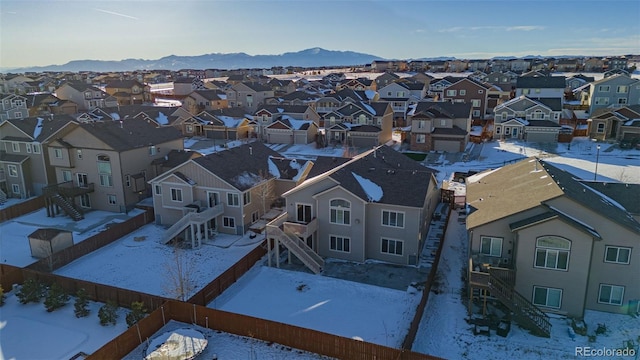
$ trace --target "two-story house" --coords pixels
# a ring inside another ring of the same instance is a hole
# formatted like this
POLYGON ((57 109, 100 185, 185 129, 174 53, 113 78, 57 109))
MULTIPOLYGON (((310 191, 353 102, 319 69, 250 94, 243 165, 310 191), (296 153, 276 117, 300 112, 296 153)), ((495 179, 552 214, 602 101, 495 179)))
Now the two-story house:
POLYGON ((519 76, 516 82, 516 91, 515 96, 518 97, 524 95, 532 99, 546 99, 550 98, 563 100, 566 87, 566 77, 562 76, 519 76))
POLYGON ((477 294, 473 289, 479 289, 496 298, 514 312, 516 321, 544 336, 550 336, 547 313, 556 313, 582 319, 586 309, 616 313, 637 313, 639 309, 640 289, 637 276, 640 272, 640 223, 618 202, 600 192, 588 182, 576 180, 575 176, 535 157, 467 178, 467 200, 469 211, 466 221, 469 239, 469 278, 470 293, 477 294))
MULTIPOLYGON (((141 119, 128 119, 123 121, 97 121, 79 124, 66 134, 50 141, 47 154, 50 165, 54 168, 57 186, 49 188, 48 201, 50 206, 60 194, 72 208, 81 213, 90 209, 117 212, 125 212, 134 207, 141 199, 149 196, 147 180, 156 176, 156 167, 152 165, 154 161, 165 156, 172 150, 182 150, 184 146, 183 138, 179 131, 172 127, 157 127, 141 119)), ((68 215, 73 211, 65 209, 68 215)))
POLYGON ((327 162, 319 167, 331 170, 309 178, 298 186, 283 194, 286 202, 285 213, 267 226, 267 235, 285 246, 315 272, 322 271, 323 259, 304 255, 311 252, 320 256, 357 262, 363 262, 368 259, 406 265, 416 265, 423 245, 430 219, 438 200, 437 183, 433 172, 389 147, 379 146, 344 162, 329 158, 318 158, 315 162, 327 162))
POLYGON ((617 74, 594 82, 590 84, 589 95, 589 113, 593 114, 597 109, 609 107, 620 107, 630 105, 635 105, 640 104, 640 80, 623 74, 617 74))
POLYGON ((464 78, 444 88, 442 98, 443 101, 458 102, 469 103, 472 107, 472 118, 478 120, 484 119, 487 112, 488 96, 490 85, 477 82, 468 78, 464 78))
POLYGON ((434 102, 419 102, 409 113, 409 119, 411 126, 411 132, 410 149, 416 151, 438 151, 457 152, 464 151, 468 143, 472 119, 472 105, 468 103, 434 102))
POLYGON ((384 144, 391 140, 393 123, 393 111, 390 104, 386 102, 374 102, 368 103, 361 101, 359 102, 348 102, 341 107, 323 116, 325 130, 326 144, 337 144, 358 147, 370 147, 384 144))
POLYGON ((552 143, 557 142, 559 132, 561 128, 559 124, 562 113, 562 109, 559 99, 532 99, 522 95, 522 96, 512 99, 497 106, 494 110, 494 128, 493 137, 497 139, 503 139, 507 138, 524 140, 530 142, 552 143))
POLYGON ((59 99, 55 95, 48 93, 39 93, 37 94, 29 94, 25 96, 30 117, 46 115, 52 114, 57 115, 63 114, 72 115, 78 113, 78 105, 70 101, 59 99))
POLYGON ((70 115, 48 115, 41 117, 30 117, 22 119, 13 119, 0 122, 0 188, 8 197, 25 198, 42 194, 45 186, 56 183, 56 178, 47 156, 47 145, 50 140, 63 135, 78 124, 70 115))
POLYGON ((273 204, 284 192, 293 188, 305 179, 313 164, 309 161, 290 159, 286 159, 260 142, 254 142, 186 161, 150 180, 149 183, 153 189, 153 204, 157 223, 170 226, 164 236, 165 241, 178 237, 192 242, 197 247, 202 239, 209 236, 214 231, 241 235, 248 231, 250 226, 255 223, 271 209, 273 204))
POLYGON ((130 80, 113 80, 108 82, 105 87, 106 93, 116 98, 119 105, 125 105, 140 104, 151 101, 150 86, 144 84, 134 79, 130 80))
POLYGON ((226 108, 228 108, 228 103, 225 92, 221 90, 195 90, 183 99, 182 106, 184 108, 190 113, 194 115, 203 111, 216 110, 226 108))
POLYGON ((27 98, 24 96, 12 94, 8 94, 0 96, 0 121, 4 120, 13 119, 18 119, 27 117, 29 114, 27 103, 27 98))
POLYGON ((265 129, 276 120, 286 116, 290 118, 305 121, 314 122, 316 130, 319 127, 321 118, 313 106, 307 105, 288 105, 280 104, 278 105, 266 105, 259 107, 253 117, 253 121, 256 126, 256 131, 258 139, 267 139, 265 129))
POLYGON ((63 84, 55 90, 55 94, 58 98, 71 101, 78 105, 78 110, 92 110, 96 108, 112 107, 116 107, 118 103, 117 99, 96 87, 92 85, 78 81, 70 81, 63 84))
POLYGON ((230 89, 226 91, 227 96, 227 100, 230 107, 240 107, 251 113, 255 112, 259 106, 264 104, 265 99, 273 97, 274 93, 273 89, 268 86, 255 82, 243 82, 232 85, 230 89))

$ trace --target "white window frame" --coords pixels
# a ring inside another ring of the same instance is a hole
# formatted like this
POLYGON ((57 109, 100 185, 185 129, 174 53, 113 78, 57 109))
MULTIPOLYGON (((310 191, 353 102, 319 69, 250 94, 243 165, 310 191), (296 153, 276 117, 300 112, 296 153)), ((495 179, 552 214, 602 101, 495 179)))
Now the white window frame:
POLYGON ((33 149, 33 153, 35 154, 39 154, 41 153, 40 146, 39 144, 35 143, 33 144, 32 145, 33 149))
POLYGON ((77 153, 77 159, 81 159, 83 158, 82 149, 77 149, 76 155, 77 153))
POLYGON ((236 193, 227 193, 227 205, 231 207, 239 207, 239 195, 236 193))
POLYGON ((596 132, 599 133, 604 133, 606 128, 605 123, 601 123, 603 122, 596 124, 596 132))
POLYGON ((464 96, 466 95, 466 91, 465 89, 461 89, 459 93, 460 96, 464 96))
POLYGON ((107 194, 107 198, 109 206, 110 205, 117 205, 117 198, 115 194, 107 194))
POLYGON ((170 188, 171 200, 171 201, 175 202, 179 202, 181 203, 183 202, 183 198, 182 189, 178 188, 170 188))
POLYGON ((79 196, 80 200, 80 206, 84 208, 91 208, 91 203, 89 194, 83 194, 79 196))
POLYGON ((228 228, 234 229, 236 228, 235 221, 235 217, 223 216, 223 220, 222 225, 223 227, 228 228))
POLYGON ((598 91, 601 92, 609 92, 610 90, 610 86, 608 85, 599 85, 598 87, 598 91))
POLYGON ((131 176, 127 174, 126 176, 125 174, 125 185, 126 187, 130 187, 131 185, 131 176))
POLYGON ((475 117, 479 117, 480 115, 480 110, 473 110, 472 116, 475 117))
POLYGON ((350 239, 351 238, 343 236, 335 235, 330 235, 329 238, 329 249, 330 251, 346 253, 350 253, 351 248, 350 239), (344 249, 347 248, 347 250, 344 249))
POLYGON ((626 85, 618 85, 616 89, 616 93, 627 93, 628 91, 628 86, 626 85))
POLYGON ((62 159, 63 158, 63 154, 62 149, 58 148, 54 148, 53 150, 54 154, 54 158, 58 159, 62 159))
POLYGON ((447 97, 452 96, 457 96, 457 90, 452 89, 450 90, 446 90, 446 95, 447 97))
POLYGON ((604 262, 607 263, 622 264, 626 265, 630 264, 631 254, 632 249, 630 247, 612 246, 605 246, 604 262), (627 252, 627 258, 626 262, 624 261, 620 261, 620 256, 621 250, 627 252), (608 260, 610 250, 614 250, 615 252, 615 260, 608 260))
POLYGON ((26 143, 26 152, 28 153, 32 153, 32 144, 30 143, 26 143))
POLYGON ((156 146, 155 145, 151 145, 150 147, 149 145, 149 155, 152 156, 156 155, 158 152, 158 150, 156 146))
POLYGON ((608 105, 609 103, 610 98, 608 97, 596 97, 595 100, 595 105, 608 105))
POLYGON ((503 238, 498 237, 486 236, 480 236, 480 242, 479 253, 487 256, 496 257, 502 257, 503 238), (485 240, 489 241, 489 252, 483 251, 485 240), (495 248, 494 241, 499 243, 498 252, 496 253, 494 252, 495 248))
POLYGON ((476 108, 481 107, 481 103, 482 103, 480 99, 473 99, 471 100, 472 106, 476 108))
POLYGON ((418 120, 417 123, 417 127, 418 129, 422 129, 426 128, 426 121, 424 120, 418 120))
POLYGON ((416 143, 426 143, 426 135, 424 134, 416 134, 416 143))
POLYGON ((339 198, 331 199, 329 203, 330 203, 330 215, 329 219, 331 224, 345 225, 350 226, 351 222, 350 221, 351 203, 347 200, 339 198), (331 205, 331 203, 336 200, 340 200, 347 203, 348 207, 338 206, 331 205))
POLYGON ((20 147, 18 142, 11 142, 12 146, 12 151, 15 153, 19 153, 20 151, 20 147))
POLYGON ((161 196, 162 194, 162 188, 160 184, 156 184, 155 186, 154 184, 154 189, 155 195, 161 196))
POLYGON ((11 164, 7 164, 7 172, 10 177, 18 177, 18 169, 17 165, 11 164))
POLYGON ((243 205, 249 205, 251 202, 251 195, 250 191, 248 191, 243 193, 243 205))
POLYGON ((381 238, 381 246, 380 250, 381 254, 400 256, 403 256, 404 252, 404 241, 402 240, 387 238, 381 238))
POLYGON ((539 286, 534 286, 533 289, 532 303, 535 305, 548 308, 560 309, 562 305, 562 299, 563 291, 562 289, 554 288, 539 286), (545 303, 541 303, 536 301, 536 289, 546 290, 545 303), (558 305, 549 305, 550 295, 551 291, 555 292, 559 292, 558 305))
POLYGON ((620 306, 624 303, 624 296, 625 288, 624 286, 609 284, 600 284, 599 286, 598 299, 598 303, 603 304, 611 305, 620 306), (602 301, 602 295, 603 288, 609 287, 609 297, 608 301, 602 301), (619 291, 620 297, 619 302, 615 302, 612 300, 614 293, 614 289, 619 291))
POLYGON ((405 212, 400 211, 388 210, 381 210, 381 225, 383 226, 395 228, 404 228, 405 222, 405 212))
POLYGON ((20 187, 20 185, 18 184, 12 184, 12 193, 17 194, 21 194, 20 187))
POLYGON ((534 268, 560 271, 568 271, 571 252, 571 241, 557 236, 543 236, 536 239, 536 249, 534 260, 534 268), (568 242, 569 246, 568 249, 564 248, 542 245, 540 245, 540 241, 549 238, 557 239, 568 242), (566 253, 566 268, 559 267, 560 254, 566 253), (538 256, 544 252, 544 265, 538 265, 538 256))

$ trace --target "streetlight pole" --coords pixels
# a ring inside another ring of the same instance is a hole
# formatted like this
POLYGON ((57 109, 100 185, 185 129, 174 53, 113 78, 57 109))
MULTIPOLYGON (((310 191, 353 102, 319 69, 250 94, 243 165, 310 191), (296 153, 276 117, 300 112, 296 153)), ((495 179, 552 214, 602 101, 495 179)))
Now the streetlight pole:
POLYGON ((594 176, 594 181, 598 180, 597 179, 597 170, 598 166, 599 158, 600 145, 597 145, 597 149, 596 160, 594 176))

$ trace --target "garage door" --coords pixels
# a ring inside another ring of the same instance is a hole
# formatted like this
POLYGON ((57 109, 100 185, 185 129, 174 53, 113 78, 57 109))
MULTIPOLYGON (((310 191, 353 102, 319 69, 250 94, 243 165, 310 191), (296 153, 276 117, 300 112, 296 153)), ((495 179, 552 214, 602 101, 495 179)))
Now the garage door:
POLYGON ((268 130, 267 135, 267 141, 268 143, 279 144, 290 144, 292 141, 291 133, 269 132, 268 130))
POLYGON ((527 132, 526 135, 526 141, 529 142, 537 142, 544 143, 557 142, 557 138, 555 133, 545 133, 531 132, 527 132))
POLYGON ((439 151, 454 152, 460 152, 460 142, 458 141, 444 140, 435 140, 434 143, 434 150, 439 151))

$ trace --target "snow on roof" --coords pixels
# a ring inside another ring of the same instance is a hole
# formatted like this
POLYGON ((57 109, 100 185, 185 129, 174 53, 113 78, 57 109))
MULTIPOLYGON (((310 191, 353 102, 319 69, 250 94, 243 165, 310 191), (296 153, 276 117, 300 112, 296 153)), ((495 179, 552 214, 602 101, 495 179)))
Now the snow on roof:
POLYGON ((475 136, 481 136, 482 132, 482 126, 472 126, 471 128, 470 135, 475 136))
POLYGON ((375 97, 376 93, 375 91, 371 90, 367 89, 369 90, 365 90, 365 94, 369 100, 371 100, 375 97))
POLYGON ((526 126, 530 125, 529 124, 529 122, 527 120, 519 118, 516 118, 515 120, 526 126))
POLYGON ((225 94, 217 94, 217 95, 221 100, 225 100, 227 99, 227 95, 225 94))
POLYGON ((223 122, 225 127, 233 128, 237 127, 241 120, 229 116, 225 116, 221 115, 216 117, 223 122))
POLYGON ((39 117, 38 119, 37 117, 37 123, 34 129, 33 136, 34 139, 36 139, 40 134, 43 127, 43 123, 44 119, 39 117))
POLYGON ((369 112, 374 115, 376 115, 377 114, 375 110, 369 105, 363 102, 361 103, 364 108, 369 112))
MULTIPOLYGON (((311 165, 312 167, 312 162, 310 161, 305 161, 303 167, 299 165, 300 164, 296 162, 298 165, 297 170, 298 168, 298 173, 291 179, 294 181, 299 181, 303 174, 307 173, 306 169, 307 170, 311 165)), ((295 168, 293 163, 290 165, 295 168)))
POLYGON ((158 115, 155 120, 156 120, 156 122, 162 125, 168 125, 169 121, 168 122, 168 118, 164 113, 160 112, 159 111, 158 115))
POLYGON ((383 191, 381 187, 370 180, 362 177, 352 172, 352 174, 358 182, 364 191, 367 196, 369 201, 375 202, 380 201, 383 195, 383 191))
POLYGON ((283 119, 287 119, 293 128, 295 130, 299 130, 303 125, 312 123, 312 121, 306 120, 301 120, 295 119, 289 116, 283 116, 283 119))
POLYGON ((281 177, 280 172, 277 166, 273 161, 271 155, 268 159, 268 170, 270 174, 279 179, 281 177))
POLYGON ((278 108, 276 109, 279 113, 283 113, 284 111, 284 109, 282 108, 278 108))
POLYGON ((627 121, 623 124, 626 126, 634 126, 635 121, 636 122, 640 122, 640 119, 633 119, 628 121, 627 121))
POLYGON ((259 183, 259 182, 263 180, 261 176, 257 174, 251 173, 245 171, 233 178, 234 185, 239 185, 237 186, 241 188, 246 187, 252 187, 259 183))

